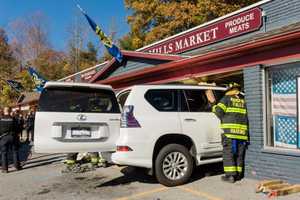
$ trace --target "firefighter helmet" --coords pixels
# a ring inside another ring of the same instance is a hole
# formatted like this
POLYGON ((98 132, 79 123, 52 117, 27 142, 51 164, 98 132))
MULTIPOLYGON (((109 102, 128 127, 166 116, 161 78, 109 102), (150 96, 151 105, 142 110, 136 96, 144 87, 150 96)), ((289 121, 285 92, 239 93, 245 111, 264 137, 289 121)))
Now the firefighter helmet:
POLYGON ((232 83, 229 83, 227 87, 227 91, 235 88, 239 90, 241 89, 241 85, 235 82, 230 82, 232 83))

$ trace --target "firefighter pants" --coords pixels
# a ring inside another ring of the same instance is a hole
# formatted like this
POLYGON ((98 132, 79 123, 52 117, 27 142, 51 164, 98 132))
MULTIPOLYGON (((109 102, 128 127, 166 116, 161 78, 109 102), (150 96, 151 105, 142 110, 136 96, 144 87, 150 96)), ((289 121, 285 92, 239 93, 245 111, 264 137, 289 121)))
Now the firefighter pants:
POLYGON ((20 165, 19 156, 18 152, 19 146, 18 138, 15 137, 11 135, 6 135, 0 139, 1 157, 2 170, 8 170, 8 155, 9 151, 12 151, 13 156, 13 160, 14 166, 16 169, 20 169, 20 165))
POLYGON ((235 150, 232 145, 233 141, 233 140, 224 136, 222 137, 223 149, 223 163, 225 175, 239 176, 241 179, 244 175, 244 161, 245 157, 246 143, 242 141, 238 140, 237 141, 235 150))

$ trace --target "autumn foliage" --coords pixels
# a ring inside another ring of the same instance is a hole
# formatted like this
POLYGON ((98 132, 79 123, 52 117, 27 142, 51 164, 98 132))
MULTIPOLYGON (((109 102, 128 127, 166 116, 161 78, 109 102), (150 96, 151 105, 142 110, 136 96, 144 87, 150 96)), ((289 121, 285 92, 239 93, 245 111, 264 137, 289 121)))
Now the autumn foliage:
POLYGON ((123 38, 120 43, 124 49, 136 49, 156 41, 186 30, 196 26, 239 9, 253 3, 257 2, 259 0, 142 0, 144 1, 136 0, 125 0, 125 6, 133 13, 128 18, 128 22, 131 28, 130 33, 123 38))

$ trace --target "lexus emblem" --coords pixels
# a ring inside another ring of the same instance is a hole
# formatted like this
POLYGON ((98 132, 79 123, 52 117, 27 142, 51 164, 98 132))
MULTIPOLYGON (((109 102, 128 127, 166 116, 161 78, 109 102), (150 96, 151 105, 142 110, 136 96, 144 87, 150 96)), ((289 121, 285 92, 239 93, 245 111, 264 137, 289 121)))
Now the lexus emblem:
POLYGON ((80 114, 78 115, 77 116, 77 120, 81 121, 85 121, 87 119, 86 115, 80 114))

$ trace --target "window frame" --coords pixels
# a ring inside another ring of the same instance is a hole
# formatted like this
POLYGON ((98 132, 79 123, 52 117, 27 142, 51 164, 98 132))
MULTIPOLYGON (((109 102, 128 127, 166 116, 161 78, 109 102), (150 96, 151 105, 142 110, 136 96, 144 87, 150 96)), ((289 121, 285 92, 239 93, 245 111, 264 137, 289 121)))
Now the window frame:
POLYGON ((116 96, 117 100, 118 103, 121 108, 123 109, 124 106, 131 92, 131 89, 127 89, 129 90, 126 90, 120 93, 116 96), (127 95, 123 105, 122 105, 120 101, 120 97, 124 96, 122 95, 127 95))
MULTIPOLYGON (((296 148, 278 147, 275 146, 274 125, 272 114, 272 81, 270 77, 270 71, 275 68, 284 68, 284 64, 298 63, 300 64, 298 60, 294 62, 282 63, 273 65, 263 66, 262 71, 262 80, 263 86, 262 84, 263 108, 264 106, 263 113, 263 147, 262 152, 265 153, 278 154, 283 155, 287 155, 300 156, 300 152, 299 137, 297 134, 297 143, 298 143, 296 148)), ((298 83, 297 79, 300 75, 296 76, 296 95, 297 113, 296 120, 297 118, 296 124, 297 122, 297 131, 299 130, 298 125, 299 127, 298 104, 298 83)))

